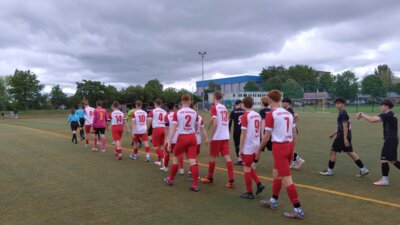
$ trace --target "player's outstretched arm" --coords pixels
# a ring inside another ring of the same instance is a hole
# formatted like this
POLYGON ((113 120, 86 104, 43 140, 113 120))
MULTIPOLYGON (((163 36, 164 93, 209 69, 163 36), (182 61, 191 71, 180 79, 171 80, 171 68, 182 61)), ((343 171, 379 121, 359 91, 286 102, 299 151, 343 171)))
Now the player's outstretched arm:
POLYGON ((363 119, 371 123, 374 123, 381 122, 381 121, 380 117, 376 116, 370 116, 364 113, 360 112, 361 113, 357 113, 357 118, 360 119, 362 118, 363 119))

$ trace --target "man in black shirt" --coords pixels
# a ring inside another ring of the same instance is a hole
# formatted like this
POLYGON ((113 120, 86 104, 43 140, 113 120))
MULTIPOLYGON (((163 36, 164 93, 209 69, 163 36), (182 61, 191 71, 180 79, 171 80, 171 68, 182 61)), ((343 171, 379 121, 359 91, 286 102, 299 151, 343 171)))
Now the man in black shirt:
POLYGON ((388 100, 384 100, 381 104, 380 109, 382 113, 378 116, 370 116, 365 114, 361 112, 357 114, 358 119, 362 118, 369 122, 374 123, 379 122, 383 122, 383 129, 384 143, 381 154, 381 162, 382 178, 378 181, 373 183, 374 185, 381 186, 385 186, 389 185, 388 174, 389 176, 389 163, 392 163, 396 168, 400 169, 400 161, 397 160, 398 134, 398 121, 397 117, 391 110, 394 106, 392 101, 388 100))
POLYGON ((336 108, 339 110, 337 121, 337 130, 329 135, 330 138, 336 137, 334 140, 330 153, 330 159, 328 164, 328 168, 324 171, 320 172, 320 175, 327 176, 333 176, 334 174, 333 170, 335 165, 337 153, 345 152, 353 159, 356 164, 361 170, 357 176, 361 177, 369 174, 368 169, 364 167, 364 165, 357 154, 353 150, 351 143, 351 128, 349 116, 346 111, 344 107, 345 107, 345 98, 339 97, 335 99, 336 108))
POLYGON ((229 127, 229 131, 230 129, 231 131, 232 123, 234 128, 233 133, 234 142, 236 154, 238 158, 238 161, 234 164, 237 165, 242 165, 242 160, 239 154, 240 139, 241 133, 241 126, 240 121, 241 117, 245 112, 245 110, 243 108, 243 104, 242 100, 236 100, 234 109, 230 114, 229 127))
MULTIPOLYGON (((294 149, 294 156, 290 166, 291 169, 296 169, 296 170, 300 169, 305 162, 305 160, 300 157, 295 148, 294 149)), ((285 98, 282 100, 282 104, 283 108, 292 114, 295 124, 298 120, 298 114, 294 112, 293 108, 291 108, 291 104, 292 102, 290 98, 285 98)), ((298 130, 296 125, 296 130, 297 134, 293 140, 293 143, 294 147, 295 147, 298 140, 298 130)))

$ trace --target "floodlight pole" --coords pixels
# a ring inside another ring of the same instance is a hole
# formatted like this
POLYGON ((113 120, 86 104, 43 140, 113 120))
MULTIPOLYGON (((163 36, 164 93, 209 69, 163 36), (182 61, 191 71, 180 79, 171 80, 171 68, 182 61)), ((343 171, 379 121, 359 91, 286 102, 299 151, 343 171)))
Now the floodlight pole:
POLYGON ((205 108, 205 91, 204 76, 204 58, 207 53, 208 52, 198 52, 199 55, 201 55, 202 61, 202 107, 204 111, 205 108))

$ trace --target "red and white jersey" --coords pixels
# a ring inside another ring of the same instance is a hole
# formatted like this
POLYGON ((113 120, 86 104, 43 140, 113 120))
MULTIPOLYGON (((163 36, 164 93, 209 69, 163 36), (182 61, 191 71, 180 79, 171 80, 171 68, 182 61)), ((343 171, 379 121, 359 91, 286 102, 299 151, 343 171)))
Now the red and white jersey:
POLYGON ((198 125, 197 129, 195 133, 196 133, 196 136, 197 144, 200 145, 202 141, 201 136, 201 128, 204 127, 204 122, 201 116, 199 114, 198 117, 198 125))
POLYGON ((270 112, 266 115, 265 124, 266 125, 265 130, 267 131, 271 131, 271 141, 280 143, 291 142, 293 141, 293 127, 295 127, 293 117, 291 113, 282 108, 277 108, 270 112))
POLYGON ((144 111, 140 109, 138 110, 137 110, 133 113, 132 114, 132 122, 135 126, 133 127, 135 128, 133 132, 135 134, 143 134, 147 132, 147 122, 146 124, 147 118, 147 113, 144 111))
POLYGON ((212 136, 212 140, 229 140, 230 136, 229 129, 229 121, 228 112, 225 106, 221 104, 216 104, 218 105, 214 105, 211 109, 211 116, 212 118, 216 118, 217 126, 216 130, 213 137, 212 136))
POLYGON ((178 127, 177 130, 179 134, 195 134, 195 130, 196 124, 198 121, 198 113, 194 110, 190 108, 186 107, 182 108, 173 114, 172 124, 177 124, 178 127))
POLYGON ((111 114, 111 122, 112 126, 117 125, 123 125, 124 123, 124 113, 119 110, 114 110, 111 114))
POLYGON ((91 125, 93 124, 94 112, 94 108, 93 108, 89 106, 84 109, 85 117, 85 125, 91 125))
POLYGON ((257 113, 254 111, 249 111, 251 112, 247 112, 241 116, 241 128, 242 130, 246 130, 246 138, 245 138, 243 147, 242 152, 244 154, 254 154, 259 146, 260 145, 261 125, 261 116, 257 113))
POLYGON ((152 120, 152 127, 155 128, 164 128, 165 126, 165 121, 164 119, 167 114, 165 110, 161 108, 156 108, 149 112, 148 118, 151 118, 152 120))
MULTIPOLYGON (((168 113, 165 117, 165 123, 168 123, 168 134, 171 134, 172 128, 172 123, 174 112, 172 112, 168 113)), ((172 138, 171 144, 176 144, 178 136, 178 131, 176 131, 174 136, 172 138)))

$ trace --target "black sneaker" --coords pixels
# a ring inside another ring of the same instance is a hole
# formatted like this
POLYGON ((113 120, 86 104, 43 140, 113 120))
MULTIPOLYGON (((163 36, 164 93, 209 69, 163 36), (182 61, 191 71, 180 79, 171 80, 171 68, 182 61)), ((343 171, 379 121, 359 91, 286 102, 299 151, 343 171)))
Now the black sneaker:
POLYGON ((261 183, 260 182, 257 186, 256 196, 257 195, 258 195, 263 192, 263 191, 265 188, 265 186, 261 183))
POLYGON ((253 193, 246 193, 248 192, 245 193, 239 196, 242 198, 247 199, 254 199, 254 197, 253 193))
POLYGON ((238 165, 239 166, 243 165, 242 161, 239 161, 234 164, 234 165, 238 165))

